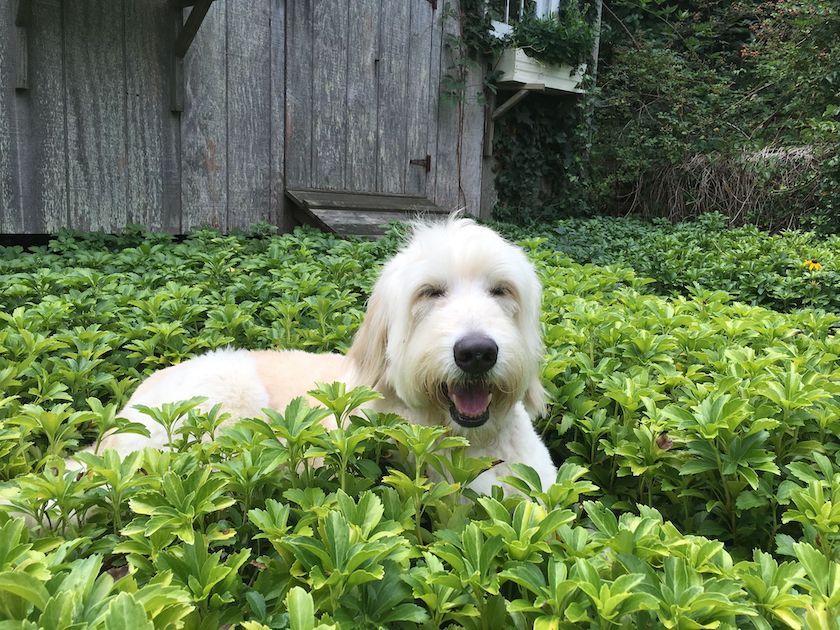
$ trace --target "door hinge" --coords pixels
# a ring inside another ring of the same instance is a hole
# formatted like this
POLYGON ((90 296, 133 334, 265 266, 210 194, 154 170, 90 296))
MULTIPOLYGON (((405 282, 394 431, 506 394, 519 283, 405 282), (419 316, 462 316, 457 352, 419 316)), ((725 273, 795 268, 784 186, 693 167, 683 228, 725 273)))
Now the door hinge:
POLYGON ((427 154, 425 157, 426 158, 416 159, 409 160, 411 165, 421 166, 425 168, 426 173, 429 173, 431 169, 431 155, 427 154))

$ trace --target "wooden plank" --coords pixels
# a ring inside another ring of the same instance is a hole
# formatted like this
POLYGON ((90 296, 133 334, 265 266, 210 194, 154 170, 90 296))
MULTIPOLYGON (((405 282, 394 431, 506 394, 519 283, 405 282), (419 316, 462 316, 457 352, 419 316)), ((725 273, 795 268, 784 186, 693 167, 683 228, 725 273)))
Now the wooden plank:
POLYGON ((443 218, 447 215, 438 215, 430 213, 420 213, 393 211, 389 212, 368 213, 360 211, 352 212, 337 210, 329 210, 315 209, 308 212, 317 218, 319 224, 325 226, 331 231, 344 235, 378 236, 384 234, 389 223, 433 218, 437 216, 443 218))
POLYGON ((228 229, 244 228, 269 219, 270 190, 271 80, 271 37, 270 14, 272 0, 253 0, 249 2, 224 2, 227 13, 227 123, 229 132, 227 146, 228 182, 228 229))
POLYGON ((409 158, 406 151, 406 115, 408 95, 406 78, 408 69, 410 15, 411 3, 404 0, 382 0, 380 18, 380 47, 379 76, 377 191, 384 192, 405 192, 406 163, 409 158))
POLYGON ((401 194, 387 194, 383 193, 373 194, 342 191, 332 191, 305 189, 289 189, 286 194, 299 205, 314 208, 357 210, 390 211, 396 209, 410 211, 442 211, 442 209, 427 198, 401 194))
POLYGON ((16 54, 17 58, 15 90, 29 90, 29 78, 28 29, 24 27, 16 27, 16 54))
POLYGON ((225 49, 226 26, 225 3, 215 2, 211 7, 185 58, 185 100, 181 123, 182 229, 188 231, 200 226, 211 226, 227 231, 227 110, 225 94, 227 85, 225 49))
POLYGON ((529 95, 533 91, 526 88, 520 89, 492 111, 492 119, 495 120, 501 117, 505 113, 529 95))
POLYGON ((495 185, 495 178, 496 164, 494 156, 485 154, 482 158, 482 166, 480 195, 478 216, 483 219, 488 220, 492 218, 492 214, 498 200, 498 196, 495 185))
POLYGON ((67 121, 65 95, 65 62, 63 45, 62 4, 60 0, 37 0, 32 7, 33 12, 29 34, 32 41, 38 43, 30 48, 29 67, 30 89, 17 101, 20 135, 27 138, 19 147, 19 167, 21 172, 29 175, 20 181, 24 212, 23 233, 54 233, 70 224, 68 205, 67 121))
POLYGON ((483 142, 485 109, 485 101, 483 93, 484 70, 481 63, 470 60, 467 66, 466 89, 462 107, 464 111, 461 126, 459 171, 460 175, 459 189, 467 212, 478 217, 480 210, 483 142))
MULTIPOLYGON (((185 91, 184 80, 184 59, 175 55, 173 44, 169 57, 170 73, 169 77, 170 81, 169 89, 170 95, 170 108, 173 113, 178 113, 183 112, 184 106, 185 91)), ((182 7, 178 6, 170 10, 171 18, 171 28, 170 32, 175 42, 180 38, 184 27, 184 15, 182 7)))
POLYGON ((328 224, 324 223, 314 214, 309 210, 300 205, 291 205, 293 215, 297 224, 312 226, 326 232, 335 232, 328 224))
POLYGON ((415 219, 419 217, 445 219, 449 213, 426 198, 403 194, 374 194, 343 191, 330 191, 314 189, 292 189, 286 192, 294 203, 296 215, 301 222, 315 226, 323 230, 336 232, 343 235, 356 235, 377 236, 383 234, 388 223, 415 219))
POLYGON ((482 143, 482 168, 479 217, 486 219, 490 219, 498 199, 495 187, 495 179, 496 163, 493 151, 493 142, 495 130, 495 124, 492 114, 496 109, 497 95, 491 92, 488 96, 485 108, 484 125, 484 131, 482 143))
POLYGON ((384 235, 390 223, 412 221, 420 219, 425 220, 436 219, 445 220, 446 214, 422 214, 406 212, 397 212, 372 214, 361 211, 353 212, 344 211, 316 210, 298 209, 297 216, 301 223, 312 225, 324 231, 337 233, 342 236, 359 236, 376 238, 384 235))
POLYGON ((313 146, 312 139, 312 96, 313 64, 312 52, 313 38, 313 0, 294 0, 287 3, 286 10, 287 27, 286 32, 286 142, 286 182, 288 186, 299 187, 313 186, 312 173, 313 146))
POLYGON ((486 113, 484 122, 485 126, 483 144, 483 153, 484 157, 493 157, 493 143, 495 131, 494 115, 497 109, 497 94, 492 92, 487 97, 486 113))
POLYGON ((127 180, 127 222, 146 226, 151 229, 177 233, 181 231, 180 218, 181 211, 179 149, 179 117, 170 111, 171 87, 169 74, 170 62, 173 56, 172 29, 173 10, 167 0, 132 0, 126 4, 126 24, 132 26, 126 30, 127 148, 128 157, 127 180))
POLYGON ((0 109, 0 230, 4 233, 20 233, 22 227, 21 206, 19 192, 16 132, 17 127, 15 111, 15 88, 16 70, 14 13, 10 10, 2 10, 0 14, 0 103, 5 104, 0 109))
POLYGON ((313 68, 312 91, 313 141, 314 145, 313 164, 314 183, 321 188, 344 189, 345 185, 346 136, 347 132, 348 47, 349 43, 348 16, 349 6, 346 0, 322 0, 315 5, 313 15, 313 68))
POLYGON ((444 19, 445 11, 438 7, 433 14, 433 20, 429 55, 430 59, 429 92, 428 105, 427 154, 431 156, 431 167, 426 177, 426 195, 434 199, 436 192, 436 181, 439 158, 438 149, 438 137, 439 111, 441 100, 441 62, 444 19))
POLYGON ((284 231, 291 231, 294 221, 292 213, 287 211, 285 197, 285 56, 286 37, 285 2, 273 2, 271 6, 271 23, 270 100, 271 107, 270 124, 270 194, 269 219, 271 223, 280 227, 284 231))
POLYGON ((395 221, 411 220, 426 217, 446 217, 449 213, 426 211, 402 211, 398 210, 388 211, 353 211, 317 208, 309 210, 324 222, 333 225, 337 224, 378 225, 385 225, 390 222, 395 221))
POLYGON ((347 136, 345 189, 357 191, 376 191, 377 152, 377 110, 379 26, 380 0, 358 0, 349 4, 348 27, 353 34, 353 42, 348 48, 347 110, 349 114, 347 136))
POLYGON ((407 103, 407 160, 405 166, 406 170, 404 191, 408 193, 425 194, 428 174, 425 168, 411 164, 410 160, 423 158, 428 152, 429 109, 431 62, 432 33, 434 22, 434 12, 430 3, 413 1, 411 5, 411 17, 410 22, 407 82, 407 91, 410 96, 407 103))
POLYGON ((114 231, 126 224, 127 159, 126 142, 126 95, 124 41, 124 0, 88 0, 84 2, 63 2, 64 27, 65 93, 67 113, 68 188, 71 226, 78 229, 114 231))
POLYGON ((12 0, 11 4, 14 14, 14 23, 16 27, 16 40, 15 53, 17 61, 15 85, 15 89, 20 90, 27 90, 29 87, 29 59, 28 28, 32 22, 32 0, 12 0))
POLYGON ((464 200, 460 193, 460 179, 458 154, 461 135, 461 123, 463 112, 460 102, 445 93, 443 85, 446 75, 457 71, 458 59, 458 51, 445 43, 448 39, 458 36, 459 26, 454 16, 458 14, 460 4, 458 0, 451 0, 451 12, 443 12, 442 20, 443 24, 438 92, 439 96, 437 140, 437 151, 436 172, 433 200, 443 207, 453 210, 461 208, 464 200))

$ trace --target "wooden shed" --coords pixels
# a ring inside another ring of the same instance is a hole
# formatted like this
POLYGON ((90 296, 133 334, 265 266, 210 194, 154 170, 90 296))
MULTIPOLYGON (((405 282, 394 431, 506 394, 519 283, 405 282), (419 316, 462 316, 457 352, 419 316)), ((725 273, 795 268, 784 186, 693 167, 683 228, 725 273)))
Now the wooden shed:
POLYGON ((481 213, 482 188, 492 190, 482 152, 485 106, 480 96, 483 69, 471 68, 464 100, 445 98, 446 75, 456 62, 447 42, 460 26, 441 0, 0 0, 0 234, 54 233, 61 228, 116 231, 131 223, 180 234, 203 224, 227 230, 267 221, 289 229, 295 222, 294 201, 311 190, 354 193, 358 199, 387 194, 396 206, 400 199, 481 213))

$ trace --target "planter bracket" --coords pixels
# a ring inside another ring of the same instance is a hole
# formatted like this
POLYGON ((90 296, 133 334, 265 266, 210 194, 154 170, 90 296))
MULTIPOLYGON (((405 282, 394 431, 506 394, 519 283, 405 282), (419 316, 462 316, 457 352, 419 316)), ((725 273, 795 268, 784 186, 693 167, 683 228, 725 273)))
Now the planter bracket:
POLYGON ((184 59, 210 7, 214 0, 170 0, 170 5, 174 12, 174 31, 175 39, 173 47, 172 65, 170 74, 171 84, 171 111, 176 112, 184 111, 184 86, 183 67, 184 59), (184 8, 192 7, 185 23, 184 21, 184 8))
POLYGON ((527 84, 524 85, 503 103, 494 109, 491 115, 492 119, 495 120, 502 116, 520 102, 532 92, 539 91, 544 91, 544 85, 540 84, 527 84))

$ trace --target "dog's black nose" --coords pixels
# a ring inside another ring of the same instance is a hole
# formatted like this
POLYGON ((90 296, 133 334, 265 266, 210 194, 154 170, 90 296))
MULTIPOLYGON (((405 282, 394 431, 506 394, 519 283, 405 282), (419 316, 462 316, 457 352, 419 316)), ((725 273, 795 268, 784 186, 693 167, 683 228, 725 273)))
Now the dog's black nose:
POLYGON ((498 355, 498 347, 494 340, 483 334, 472 333, 467 335, 456 342, 454 346, 454 357, 456 365, 465 372, 471 374, 480 374, 488 371, 496 364, 498 355))

